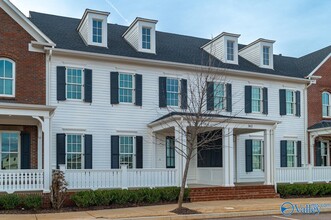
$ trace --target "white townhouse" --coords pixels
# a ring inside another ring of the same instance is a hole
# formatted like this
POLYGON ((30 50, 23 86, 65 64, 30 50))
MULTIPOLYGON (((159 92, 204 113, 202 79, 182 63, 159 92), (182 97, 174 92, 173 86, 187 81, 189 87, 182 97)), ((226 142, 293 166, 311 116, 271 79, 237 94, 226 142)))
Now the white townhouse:
MULTIPOLYGON (((188 111, 187 89, 191 78, 202 71, 213 70, 213 74, 222 76, 222 81, 208 82, 210 86, 207 92, 209 99, 206 107, 211 114, 222 110, 222 114, 214 114, 215 123, 225 118, 232 118, 226 126, 221 124, 216 129, 222 131, 224 135, 220 144, 222 148, 205 151, 193 159, 190 165, 188 187, 207 186, 222 186, 235 188, 241 185, 268 185, 272 187, 278 182, 291 182, 289 174, 300 175, 301 167, 308 167, 307 120, 307 86, 311 81, 303 77, 298 58, 272 54, 274 41, 261 38, 247 45, 238 44, 239 35, 224 32, 211 40, 156 31, 157 21, 137 17, 129 27, 106 23, 109 13, 87 9, 81 19, 31 12, 29 19, 37 30, 49 37, 54 44, 42 47, 46 54, 46 105, 55 109, 50 122, 50 160, 44 163, 52 169, 64 170, 70 189, 130 188, 147 187, 180 186, 185 160, 176 153, 174 146, 177 140, 186 141, 186 132, 181 131, 177 124, 188 111), (206 65, 212 56, 212 66, 206 65), (169 112, 169 106, 173 111, 169 112)), ((185 151, 184 145, 178 147, 185 151)))

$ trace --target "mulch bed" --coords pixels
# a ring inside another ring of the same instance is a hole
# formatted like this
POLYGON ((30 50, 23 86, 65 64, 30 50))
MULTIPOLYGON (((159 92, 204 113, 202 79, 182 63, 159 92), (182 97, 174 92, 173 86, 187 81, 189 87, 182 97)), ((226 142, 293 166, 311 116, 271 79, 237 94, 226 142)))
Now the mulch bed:
POLYGON ((182 208, 178 208, 172 211, 170 212, 172 212, 179 215, 186 215, 201 214, 201 212, 198 212, 198 211, 183 207, 182 208))

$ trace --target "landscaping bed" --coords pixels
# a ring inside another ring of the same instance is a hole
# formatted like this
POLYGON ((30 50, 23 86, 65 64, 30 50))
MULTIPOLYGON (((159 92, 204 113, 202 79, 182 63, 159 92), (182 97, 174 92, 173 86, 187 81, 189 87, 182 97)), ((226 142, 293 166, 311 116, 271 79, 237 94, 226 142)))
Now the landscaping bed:
POLYGON ((329 183, 315 183, 311 184, 303 183, 297 183, 295 184, 278 184, 277 187, 277 192, 280 194, 281 198, 298 198, 317 197, 324 197, 331 196, 331 184, 329 183))

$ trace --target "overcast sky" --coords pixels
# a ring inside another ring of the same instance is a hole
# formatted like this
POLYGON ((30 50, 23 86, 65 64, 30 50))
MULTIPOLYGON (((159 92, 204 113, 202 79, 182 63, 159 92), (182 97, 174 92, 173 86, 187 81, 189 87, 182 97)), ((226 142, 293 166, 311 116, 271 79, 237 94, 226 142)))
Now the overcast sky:
POLYGON ((65 16, 80 18, 86 8, 107 11, 111 12, 108 22, 125 25, 129 25, 137 16, 158 20, 157 30, 162 31, 207 38, 217 35, 223 31, 240 34, 239 43, 247 44, 259 38, 264 38, 276 40, 274 47, 275 53, 280 53, 290 56, 301 56, 324 47, 331 45, 331 1, 327 0, 203 0, 101 0, 11 0, 22 12, 28 16, 29 11, 34 11, 65 16))

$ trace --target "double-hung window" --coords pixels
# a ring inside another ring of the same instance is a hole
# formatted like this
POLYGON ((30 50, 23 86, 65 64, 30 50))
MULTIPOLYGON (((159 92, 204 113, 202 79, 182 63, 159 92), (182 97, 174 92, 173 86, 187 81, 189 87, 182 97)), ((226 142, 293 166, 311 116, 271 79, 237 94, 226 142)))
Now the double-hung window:
POLYGON ((119 141, 119 153, 120 151, 119 160, 120 166, 123 165, 127 165, 128 168, 131 169, 135 167, 134 160, 134 141, 132 136, 120 136, 119 141))
POLYGON ((175 168, 175 141, 174 137, 167 137, 166 140, 166 168, 175 168))
POLYGON ((67 169, 82 169, 83 165, 83 138, 81 134, 69 134, 65 136, 67 137, 66 141, 66 163, 67 169))
POLYGON ((330 93, 326 92, 323 92, 322 95, 322 111, 323 117, 330 117, 331 115, 330 97, 330 93))
POLYGON ((1 59, 0 57, 0 96, 7 96, 12 97, 16 94, 14 94, 15 88, 15 63, 7 59, 1 59))
POLYGON ((252 87, 252 112, 254 113, 258 113, 262 112, 262 88, 260 87, 252 87))
POLYGON ((322 141, 321 144, 321 166, 327 166, 329 165, 328 154, 328 142, 326 141, 322 141))
POLYGON ((80 100, 82 99, 83 95, 83 70, 81 69, 71 68, 67 68, 66 71, 66 91, 67 99, 80 100))
POLYGON ((297 156, 296 149, 296 142, 294 141, 287 141, 287 147, 286 145, 287 153, 287 167, 295 167, 297 163, 296 160, 297 156))
POLYGON ((149 28, 143 27, 142 30, 142 48, 145 49, 151 49, 151 29, 149 28))
POLYGON ((120 73, 119 76, 119 101, 123 103, 132 103, 133 101, 133 91, 134 89, 133 76, 132 74, 128 74, 120 73))
POLYGON ((167 100, 167 105, 170 106, 178 106, 179 104, 179 80, 174 78, 167 78, 166 86, 167 100))
POLYGON ((263 46, 263 65, 269 66, 270 62, 270 47, 266 46, 263 46))
POLYGON ((223 83, 214 83, 214 108, 217 109, 223 109, 226 107, 224 106, 225 100, 225 87, 223 83))
POLYGON ((4 170, 12 170, 19 169, 20 165, 19 140, 19 133, 17 132, 2 132, 1 135, 1 169, 4 170))
POLYGON ((100 20, 93 19, 93 42, 96 43, 102 43, 102 21, 100 20))
POLYGON ((227 60, 230 61, 234 61, 234 46, 235 42, 230 40, 228 40, 227 43, 227 60))
POLYGON ((286 90, 286 114, 289 115, 294 115, 295 113, 295 108, 296 104, 295 97, 295 91, 291 90, 286 90))
POLYGON ((263 170, 263 141, 261 140, 253 140, 252 143, 253 162, 253 170, 263 170))

